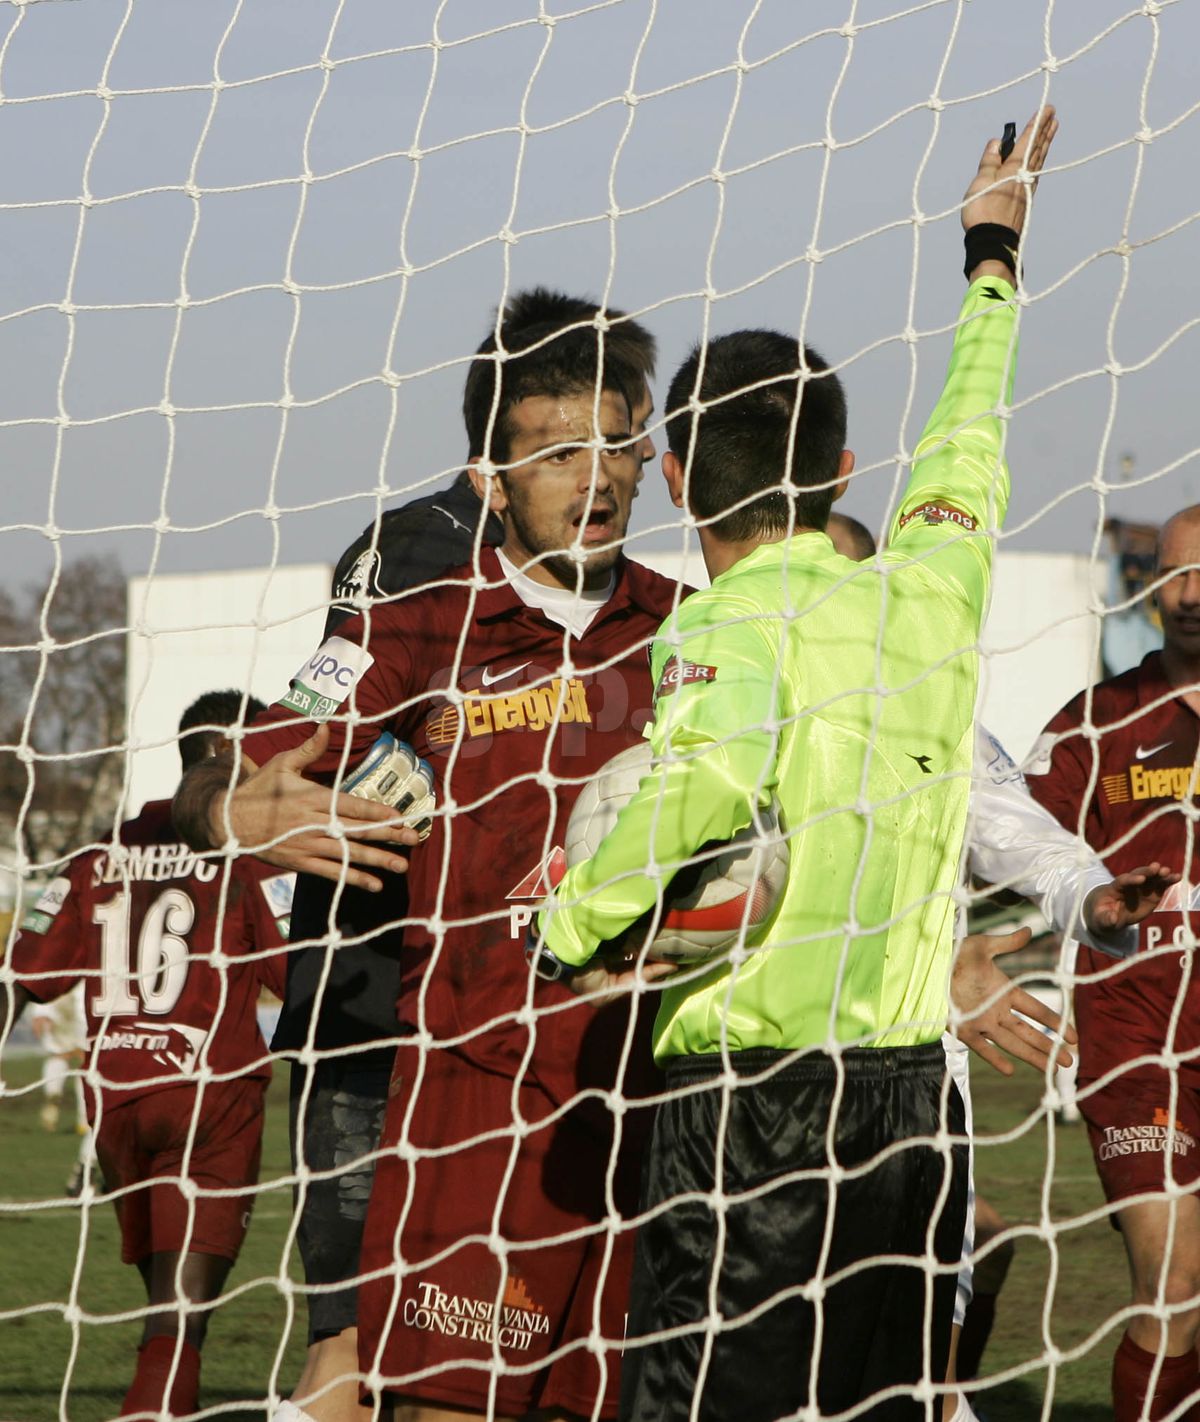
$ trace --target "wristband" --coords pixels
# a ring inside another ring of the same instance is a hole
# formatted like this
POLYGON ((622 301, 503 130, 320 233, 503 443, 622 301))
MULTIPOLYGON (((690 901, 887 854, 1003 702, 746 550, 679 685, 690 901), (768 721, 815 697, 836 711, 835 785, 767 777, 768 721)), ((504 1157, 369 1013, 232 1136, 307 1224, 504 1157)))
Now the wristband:
POLYGON ((973 270, 983 261, 992 260, 1004 263, 1013 274, 1015 283, 1017 272, 1017 252, 1019 244, 1019 234, 1013 229, 1002 224, 984 223, 970 227, 964 234, 964 243, 966 255, 964 274, 969 280, 973 270))

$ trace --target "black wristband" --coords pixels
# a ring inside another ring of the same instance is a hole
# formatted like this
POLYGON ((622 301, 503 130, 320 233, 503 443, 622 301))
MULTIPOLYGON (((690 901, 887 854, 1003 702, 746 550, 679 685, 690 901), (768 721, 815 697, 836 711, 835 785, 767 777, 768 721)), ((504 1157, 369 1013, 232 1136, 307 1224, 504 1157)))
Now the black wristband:
POLYGON ((969 280, 974 269, 983 261, 992 260, 1004 263, 1013 274, 1015 284, 1017 269, 1017 253, 1019 242, 1019 235, 1014 229, 1000 224, 986 223, 973 226, 964 232, 964 243, 966 255, 964 274, 969 280))

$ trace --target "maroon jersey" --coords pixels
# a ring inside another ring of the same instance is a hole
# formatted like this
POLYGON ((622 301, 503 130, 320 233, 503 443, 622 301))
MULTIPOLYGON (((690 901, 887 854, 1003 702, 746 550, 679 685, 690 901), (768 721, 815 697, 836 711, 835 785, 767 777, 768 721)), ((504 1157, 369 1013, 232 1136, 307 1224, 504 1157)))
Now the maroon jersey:
POLYGON ((106 1107, 150 1090, 179 1086, 205 1064, 213 1073, 269 1077, 270 1070, 255 1013, 261 983, 282 994, 284 953, 294 876, 244 855, 227 872, 225 861, 198 857, 179 841, 171 823, 170 801, 150 802, 136 818, 122 825, 118 844, 86 851, 73 860, 68 876, 54 880, 25 919, 13 948, 13 966, 21 986, 37 1001, 51 1001, 84 980, 89 1059, 106 1088, 106 1107), (227 962, 211 961, 218 946, 227 962))
POLYGON ((398 1016, 405 1031, 426 1031, 482 1066, 511 1076, 524 1069, 558 1100, 568 1100, 593 1073, 588 1061, 594 1011, 557 985, 538 985, 536 1021, 518 1022, 533 994, 522 943, 535 906, 563 871, 566 821, 581 786, 609 759, 639 739, 652 707, 647 647, 675 602, 677 584, 622 558, 613 594, 579 640, 523 602, 504 579, 493 550, 480 553, 481 571, 492 587, 473 588, 469 567, 445 575, 454 582, 414 593, 344 621, 297 675, 287 696, 260 717, 245 749, 256 765, 310 736, 309 719, 332 719, 330 749, 310 772, 329 783, 347 774, 385 729, 408 743, 434 767, 439 803, 432 833, 411 855, 398 1016), (532 1034, 534 1055, 523 1067, 532 1034))
MULTIPOLYGON (((1087 693, 1081 693, 1051 720, 1035 750, 1028 783, 1031 792, 1068 830, 1081 834, 1115 875, 1156 860, 1183 874, 1183 883, 1168 891, 1159 910, 1141 924, 1138 956, 1114 970, 1113 959, 1080 945, 1077 972, 1107 974, 1098 981, 1080 983, 1075 992, 1082 1074, 1090 1080, 1118 1064, 1143 1055, 1160 1056, 1167 1049, 1170 1018, 1178 997, 1184 995, 1173 1044, 1180 1053, 1200 1051, 1200 975, 1185 951, 1189 926, 1193 936, 1200 936, 1200 889, 1200 868, 1196 861, 1194 820, 1200 720, 1166 681, 1160 653, 1152 652, 1135 668, 1093 688, 1089 713, 1087 693), (1096 738, 1084 732, 1089 720, 1096 738)), ((1200 1063, 1184 1066, 1200 1083, 1200 1063)))

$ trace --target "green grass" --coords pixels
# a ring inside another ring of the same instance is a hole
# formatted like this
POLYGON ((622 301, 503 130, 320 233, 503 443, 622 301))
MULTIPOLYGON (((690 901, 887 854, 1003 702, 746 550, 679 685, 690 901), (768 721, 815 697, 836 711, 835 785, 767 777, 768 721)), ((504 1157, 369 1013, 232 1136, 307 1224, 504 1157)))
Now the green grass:
MULTIPOLYGON (((58 1418, 62 1380, 69 1375, 65 1415, 73 1422, 96 1422, 114 1415, 129 1379, 141 1324, 114 1318, 144 1303, 137 1271, 120 1265, 116 1223, 109 1206, 13 1211, 11 1203, 60 1197, 77 1145, 73 1132, 45 1133, 39 1124, 40 1092, 30 1091, 0 1102, 0 1311, 31 1310, 0 1322, 0 1418, 44 1422, 58 1418), (69 1365, 75 1331, 64 1319, 63 1306, 74 1296, 84 1313, 74 1363, 69 1365), (75 1293, 72 1279, 80 1252, 83 1262, 75 1293)), ((1011 1082, 983 1070, 975 1073, 979 1187, 1011 1224, 1039 1228, 1047 1170, 1047 1141, 1052 1132, 1055 1163, 1047 1203, 1058 1276, 1049 1295, 1053 1256, 1048 1238, 1023 1237, 1000 1301, 995 1332, 983 1365, 986 1376, 1021 1368, 1021 1377, 989 1388, 975 1403, 991 1422, 1027 1422, 1040 1416, 1047 1383, 1047 1342, 1066 1354, 1078 1349, 1127 1302, 1126 1271, 1120 1241, 1105 1219, 1079 1228, 1070 1222, 1103 1205, 1082 1126, 1053 1126, 1039 1113, 1041 1080, 1024 1070, 1011 1082), (1016 1131, 1011 1143, 991 1143, 1016 1131), (1048 1296, 1048 1336, 1042 1336, 1048 1296)), ((285 1396, 302 1362, 304 1314, 300 1298, 290 1330, 278 1283, 290 1212, 290 1192, 280 1187, 263 1193, 227 1296, 215 1313, 204 1354, 203 1403, 222 1419, 261 1417, 268 1380, 275 1365, 285 1396)), ((1107 1378, 1117 1333, 1110 1331, 1056 1371, 1051 1417, 1062 1422, 1098 1422, 1111 1416, 1107 1378)), ((264 1145, 262 1183, 278 1179, 287 1169, 285 1076, 281 1071, 271 1094, 264 1145)), ((8 1090, 30 1085, 40 1068, 37 1059, 5 1061, 8 1090)))

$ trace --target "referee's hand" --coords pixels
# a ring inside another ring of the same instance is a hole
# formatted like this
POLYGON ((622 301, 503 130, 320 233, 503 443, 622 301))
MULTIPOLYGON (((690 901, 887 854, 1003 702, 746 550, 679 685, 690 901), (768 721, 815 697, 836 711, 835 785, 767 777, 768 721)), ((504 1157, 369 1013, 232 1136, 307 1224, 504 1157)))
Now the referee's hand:
POLYGON ((1079 1039, 1073 1027, 1038 999, 1011 981, 995 961, 996 956, 1024 949, 1032 937, 1028 928, 1006 935, 969 935, 960 944, 951 979, 952 1033, 999 1073, 1010 1077, 1015 1069, 1009 1055, 1043 1073, 1049 1065, 1069 1067, 1073 1059, 1065 1046, 1055 1044, 1055 1036, 1074 1046, 1079 1039), (1048 1036, 1024 1019, 1042 1024, 1053 1036, 1048 1036))

